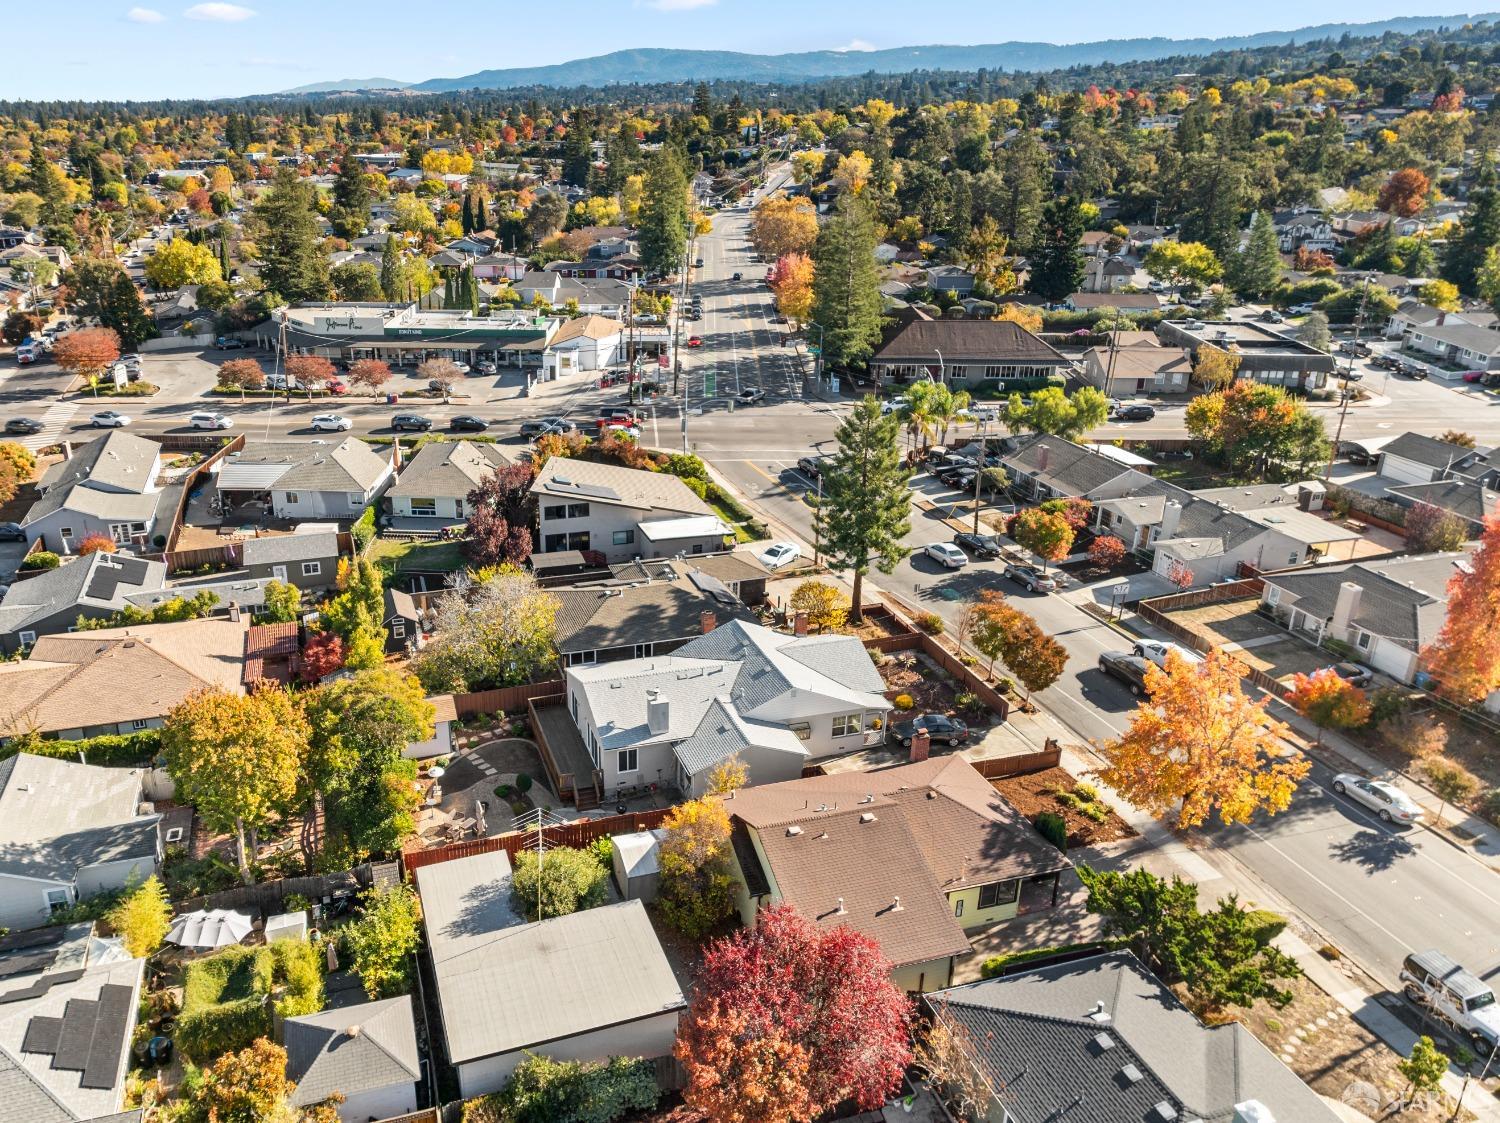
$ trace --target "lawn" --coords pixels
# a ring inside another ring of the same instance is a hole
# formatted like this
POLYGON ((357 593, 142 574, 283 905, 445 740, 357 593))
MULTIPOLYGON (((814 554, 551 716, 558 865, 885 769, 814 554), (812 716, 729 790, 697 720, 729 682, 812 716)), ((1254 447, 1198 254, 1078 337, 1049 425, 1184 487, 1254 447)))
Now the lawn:
POLYGON ((199 1064, 206 1064, 222 1054, 243 1048, 271 1031, 273 1011, 285 1019, 321 1011, 326 998, 319 950, 305 941, 282 941, 268 947, 232 946, 208 957, 190 962, 184 970, 182 1014, 177 1027, 178 1046, 199 1064))
POLYGON ((405 540, 380 537, 371 542, 369 558, 379 569, 392 574, 410 572, 449 572, 463 568, 466 564, 460 542, 451 540, 405 540))

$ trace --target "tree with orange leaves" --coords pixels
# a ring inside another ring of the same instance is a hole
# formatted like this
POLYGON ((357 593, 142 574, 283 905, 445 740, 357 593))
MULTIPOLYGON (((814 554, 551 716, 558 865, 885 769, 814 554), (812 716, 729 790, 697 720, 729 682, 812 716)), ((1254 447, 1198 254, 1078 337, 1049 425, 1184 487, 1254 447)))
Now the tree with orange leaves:
POLYGON ((777 260, 767 274, 767 282, 775 294, 778 309, 791 320, 802 322, 808 320, 813 300, 814 265, 810 257, 803 253, 785 254, 777 260))
POLYGON ((1430 184, 1429 177, 1418 168, 1404 168, 1393 173, 1379 191, 1376 204, 1378 209, 1402 217, 1411 217, 1421 212, 1426 205, 1430 184))
POLYGON ((1100 778, 1135 805, 1161 818, 1175 809, 1178 828, 1201 826, 1214 812, 1224 824, 1245 823, 1260 809, 1272 814, 1285 810, 1298 783, 1311 767, 1305 759, 1285 757, 1281 739, 1289 733, 1285 724, 1267 717, 1264 701, 1249 700, 1241 689, 1239 668, 1233 659, 1214 648, 1201 663, 1189 663, 1176 650, 1168 653, 1165 668, 1148 667, 1145 689, 1150 700, 1141 704, 1124 736, 1102 747, 1111 764, 1100 772, 1100 778))
POLYGON ((1318 728, 1318 744, 1321 745, 1322 730, 1330 728, 1342 730, 1362 725, 1370 718, 1371 704, 1364 691, 1338 674, 1332 667, 1326 667, 1309 675, 1300 673, 1294 676, 1287 702, 1299 713, 1311 720, 1318 728))
POLYGON ((1445 621, 1435 641, 1422 652, 1426 669, 1437 682, 1439 692, 1463 704, 1479 703, 1500 686, 1500 515, 1488 519, 1478 547, 1455 571, 1448 585, 1448 603, 1445 621))

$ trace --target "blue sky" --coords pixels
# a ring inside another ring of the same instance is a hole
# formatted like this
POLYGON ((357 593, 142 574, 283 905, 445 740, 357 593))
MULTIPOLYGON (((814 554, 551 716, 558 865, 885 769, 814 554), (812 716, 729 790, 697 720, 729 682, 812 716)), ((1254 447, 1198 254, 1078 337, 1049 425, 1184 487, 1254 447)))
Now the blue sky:
POLYGON ((1322 0, 1260 0, 1251 12, 1241 5, 1142 0, 1127 5, 1101 0, 1074 0, 1063 7, 1012 0, 954 0, 938 5, 886 0, 813 4, 803 0, 555 0, 551 3, 496 3, 479 0, 215 0, 199 3, 159 0, 7 0, 5 62, 0 98, 75 98, 213 97, 272 92, 316 81, 377 76, 407 81, 456 76, 484 69, 561 62, 629 47, 676 47, 774 53, 815 49, 870 49, 941 42, 986 43, 1020 39, 1071 42, 1130 36, 1216 36, 1417 14, 1449 14, 1463 4, 1441 0, 1322 0), (1052 17, 1061 10, 1070 18, 1064 24, 1052 17))

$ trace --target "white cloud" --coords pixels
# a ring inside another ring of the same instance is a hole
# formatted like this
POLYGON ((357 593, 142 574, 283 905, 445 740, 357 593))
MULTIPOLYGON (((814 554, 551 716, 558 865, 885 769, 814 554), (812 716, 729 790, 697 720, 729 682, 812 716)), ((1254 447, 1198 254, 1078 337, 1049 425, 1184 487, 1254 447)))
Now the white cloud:
POLYGON ((251 18, 257 14, 254 10, 236 4, 224 2, 207 2, 192 6, 183 13, 186 18, 203 21, 224 22, 240 22, 251 18))
POLYGON ((877 50, 875 45, 865 40, 856 38, 844 46, 831 49, 839 53, 858 52, 871 52, 877 50))
POLYGON ((141 7, 133 7, 127 12, 126 17, 129 21, 142 24, 155 24, 164 22, 166 18, 161 12, 153 9, 141 7))
POLYGON ((715 5, 719 0, 645 0, 645 6, 662 12, 686 11, 715 5))

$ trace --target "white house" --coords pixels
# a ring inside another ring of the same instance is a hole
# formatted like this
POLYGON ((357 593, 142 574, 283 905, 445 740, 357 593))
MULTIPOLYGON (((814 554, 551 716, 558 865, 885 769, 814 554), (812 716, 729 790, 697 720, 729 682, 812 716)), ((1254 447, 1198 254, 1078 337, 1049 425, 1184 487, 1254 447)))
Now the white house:
POLYGON ((731 529, 683 481, 671 475, 554 456, 543 466, 530 490, 538 505, 538 542, 542 552, 573 550, 599 552, 607 563, 626 562, 636 558, 656 558, 721 552, 731 529))
POLYGON ((1480 325, 1450 322, 1414 327, 1406 337, 1405 349, 1416 357, 1438 364, 1443 368, 1439 373, 1460 373, 1473 370, 1486 371, 1500 367, 1500 332, 1480 325))
POLYGON ((807 762, 857 751, 879 737, 889 713, 883 682, 858 638, 834 635, 794 636, 735 619, 682 645, 671 655, 568 668, 566 674, 567 709, 601 777, 605 794, 646 783, 668 783, 693 796, 702 794, 715 767, 736 755, 748 768, 752 784, 796 779, 807 762))
POLYGON ((337 1110, 341 1123, 364 1123, 368 1120, 393 1118, 417 1111, 417 1085, 422 1078, 422 1065, 417 1045, 411 995, 347 1006, 285 1020, 282 1038, 287 1052, 286 1076, 297 1084, 290 1101, 295 1108, 308 1108, 341 1095, 337 1110))
POLYGON ((623 361, 624 325, 617 320, 598 315, 586 315, 564 322, 553 337, 543 357, 544 369, 553 374, 597 371, 623 361))
POLYGON ((277 518, 300 522, 311 519, 357 520, 368 505, 382 494, 395 475, 395 452, 379 454, 367 443, 351 436, 336 445, 321 441, 253 441, 221 462, 216 485, 224 500, 226 515, 236 508, 254 504, 268 509, 277 518))
POLYGON ((39 495, 22 522, 30 544, 41 540, 45 549, 61 554, 73 553, 86 537, 102 534, 121 546, 150 549, 160 522, 169 527, 174 511, 157 512, 162 490, 157 482, 161 471, 161 445, 117 429, 84 445, 47 470, 37 485, 39 495))
POLYGON ((396 482, 386 494, 393 523, 398 529, 434 529, 463 523, 469 515, 465 505, 468 494, 511 461, 497 445, 459 441, 435 441, 422 445, 402 470, 396 482))

